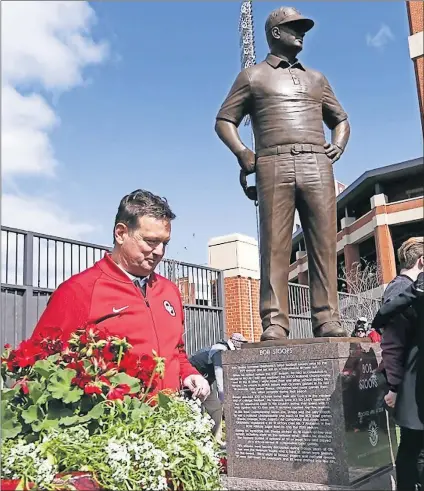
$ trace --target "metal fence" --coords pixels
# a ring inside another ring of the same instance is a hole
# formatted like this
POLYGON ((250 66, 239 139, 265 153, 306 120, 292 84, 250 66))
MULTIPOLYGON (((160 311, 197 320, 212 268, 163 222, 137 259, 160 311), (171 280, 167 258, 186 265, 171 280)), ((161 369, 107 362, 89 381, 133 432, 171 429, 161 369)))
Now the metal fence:
MULTIPOLYGON (((89 267, 99 260, 109 248, 103 246, 5 227, 1 227, 1 340, 14 346, 29 336, 42 313, 52 292, 67 278, 89 267)), ((184 305, 185 321, 185 343, 189 354, 218 340, 225 334, 224 288, 223 274, 220 270, 171 260, 164 260, 159 265, 158 272, 172 281, 179 287, 184 305)), ((306 285, 289 284, 289 300, 290 338, 308 338, 313 336, 310 317, 309 289, 306 285)), ((358 317, 365 316, 369 321, 373 318, 380 305, 380 300, 365 293, 359 296, 339 292, 339 304, 342 322, 351 333, 358 317)))
MULTIPOLYGON (((1 341, 16 346, 21 340, 29 337, 43 311, 52 292, 67 278, 91 266, 103 256, 110 248, 103 246, 6 227, 1 227, 1 341)), ((223 276, 221 270, 165 259, 158 267, 158 272, 171 280, 179 287, 184 304, 185 322, 185 343, 189 354, 222 338, 225 332, 223 276)))
MULTIPOLYGON (((309 338, 313 336, 311 317, 309 291, 309 287, 305 285, 293 284, 289 283, 289 307, 290 329, 290 338, 309 338)), ((351 334, 359 317, 366 317, 369 322, 373 319, 381 304, 381 298, 372 296, 369 291, 359 295, 338 292, 340 317, 342 324, 347 330, 349 334, 351 334)))

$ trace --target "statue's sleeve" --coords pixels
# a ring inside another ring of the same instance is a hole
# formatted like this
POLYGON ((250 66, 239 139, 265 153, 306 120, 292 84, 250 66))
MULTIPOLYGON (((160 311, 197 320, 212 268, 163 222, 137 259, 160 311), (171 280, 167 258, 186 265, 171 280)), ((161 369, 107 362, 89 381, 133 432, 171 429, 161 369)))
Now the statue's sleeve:
POLYGON ((346 113, 337 99, 327 79, 324 77, 323 99, 322 102, 323 119, 325 123, 330 130, 334 129, 337 125, 348 118, 346 113))
POLYGON ((249 114, 251 95, 251 86, 249 77, 245 69, 237 77, 218 113, 216 119, 226 120, 233 123, 238 126, 246 115, 249 114))

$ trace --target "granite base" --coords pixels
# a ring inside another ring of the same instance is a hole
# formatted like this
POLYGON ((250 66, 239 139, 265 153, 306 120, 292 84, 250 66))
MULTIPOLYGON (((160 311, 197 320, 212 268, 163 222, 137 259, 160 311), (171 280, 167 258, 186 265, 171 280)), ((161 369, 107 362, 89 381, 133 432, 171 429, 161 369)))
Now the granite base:
POLYGON ((381 470, 348 486, 332 486, 314 483, 304 483, 281 481, 274 481, 262 479, 231 478, 225 477, 222 478, 222 487, 227 491, 307 491, 342 491, 346 490, 369 491, 391 491, 395 489, 394 472, 390 465, 390 468, 381 470))
POLYGON ((377 369, 381 358, 380 345, 355 338, 322 338, 307 340, 285 340, 244 345, 242 350, 223 353, 224 383, 226 390, 225 414, 227 434, 228 482, 232 489, 323 489, 391 489, 389 476, 384 487, 374 484, 382 469, 385 476, 397 450, 395 428, 390 414, 386 410, 383 399, 387 389, 384 379, 377 369), (369 488, 361 487, 365 482, 369 488))

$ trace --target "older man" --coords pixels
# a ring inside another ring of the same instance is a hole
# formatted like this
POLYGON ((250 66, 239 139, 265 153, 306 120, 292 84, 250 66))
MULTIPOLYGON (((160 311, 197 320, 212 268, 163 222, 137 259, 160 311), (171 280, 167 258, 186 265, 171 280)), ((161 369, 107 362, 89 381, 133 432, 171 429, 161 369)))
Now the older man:
POLYGON ((178 289, 172 282, 153 272, 163 257, 171 235, 171 222, 175 217, 166 200, 140 188, 124 197, 121 201, 116 215, 114 229, 114 246, 112 252, 86 270, 73 276, 59 286, 52 296, 35 329, 33 336, 38 334, 41 330, 52 327, 61 327, 65 339, 78 328, 88 323, 103 327, 113 334, 127 337, 136 355, 151 354, 154 349, 165 361, 165 375, 157 389, 181 389, 181 383, 193 392, 193 396, 203 399, 209 395, 210 389, 207 382, 188 361, 182 337, 184 318, 182 302, 178 289))
POLYGON ((337 235, 335 186, 332 166, 341 156, 347 144, 350 132, 347 115, 341 106, 325 76, 317 71, 304 66, 296 57, 302 49, 305 33, 313 27, 314 22, 304 17, 295 8, 283 7, 272 12, 266 22, 265 30, 270 52, 264 61, 242 71, 237 77, 216 118, 216 133, 237 158, 242 171, 241 180, 250 198, 256 198, 245 185, 246 175, 256 173, 257 196, 260 216, 260 248, 261 260, 260 313, 264 330, 262 340, 282 339, 289 335, 288 299, 288 278, 295 207, 299 211, 308 254, 312 326, 316 337, 346 336, 346 331, 340 326, 337 291, 336 250, 337 235), (237 128, 246 115, 250 115, 255 139, 255 154, 241 141, 237 128), (332 132, 331 143, 326 143, 323 122, 332 132))

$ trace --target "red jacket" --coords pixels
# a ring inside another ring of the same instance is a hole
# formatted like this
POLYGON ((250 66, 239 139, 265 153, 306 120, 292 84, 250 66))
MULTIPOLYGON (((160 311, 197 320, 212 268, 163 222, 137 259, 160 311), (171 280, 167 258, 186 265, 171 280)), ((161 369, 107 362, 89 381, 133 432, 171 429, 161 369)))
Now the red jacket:
POLYGON ((41 330, 51 327, 59 327, 64 331, 63 338, 68 339, 70 334, 85 323, 96 323, 100 328, 104 327, 109 333, 126 338, 132 344, 134 355, 151 354, 154 349, 159 356, 165 358, 165 377, 159 383, 158 389, 168 389, 179 390, 182 382, 187 376, 199 373, 192 366, 188 360, 182 339, 184 322, 184 313, 180 294, 177 286, 167 279, 155 273, 151 274, 146 290, 146 299, 130 279, 112 260, 110 254, 105 254, 104 258, 97 262, 93 266, 62 283, 52 295, 34 331, 33 336, 41 330))

